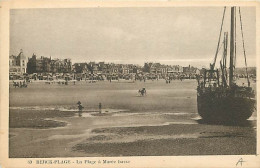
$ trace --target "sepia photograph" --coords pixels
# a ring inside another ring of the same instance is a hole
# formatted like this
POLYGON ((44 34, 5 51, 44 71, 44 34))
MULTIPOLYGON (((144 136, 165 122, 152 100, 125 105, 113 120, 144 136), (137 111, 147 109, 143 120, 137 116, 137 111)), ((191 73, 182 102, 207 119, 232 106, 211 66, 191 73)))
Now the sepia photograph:
MULTIPOLYGON (((4 57, 10 62, 5 72, 9 86, 1 89, 7 90, 9 96, 6 117, 8 124, 7 141, 8 159, 36 158, 25 162, 38 164, 75 164, 98 164, 107 165, 114 162, 114 160, 101 159, 100 163, 90 159, 94 157, 117 157, 115 163, 123 165, 130 163, 127 157, 150 156, 208 156, 247 155, 257 156, 257 18, 257 10, 256 6, 222 4, 217 6, 134 6, 46 8, 9 8, 9 41, 8 54, 4 57), (77 158, 83 158, 81 161, 59 160, 55 163, 55 158, 77 158), (52 160, 37 160, 37 158, 47 159, 52 160)), ((237 161, 231 166, 241 166, 245 160, 241 157, 237 157, 237 161)))

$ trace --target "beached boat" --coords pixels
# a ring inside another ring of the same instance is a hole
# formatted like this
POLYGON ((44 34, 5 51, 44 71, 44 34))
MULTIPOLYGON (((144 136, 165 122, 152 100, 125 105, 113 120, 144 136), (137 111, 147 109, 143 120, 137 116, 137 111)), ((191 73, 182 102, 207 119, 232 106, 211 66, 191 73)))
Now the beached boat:
POLYGON ((217 48, 213 64, 210 64, 210 69, 204 71, 203 77, 201 78, 198 77, 197 98, 197 106, 199 115, 205 120, 208 121, 219 122, 217 121, 231 122, 235 122, 247 120, 251 116, 255 109, 255 94, 253 90, 250 86, 250 82, 248 77, 246 55, 244 44, 242 21, 240 7, 235 7, 231 7, 231 20, 230 37, 230 41, 229 70, 226 66, 227 62, 228 40, 228 32, 222 32, 223 23, 225 16, 226 6, 224 10, 220 32, 217 48), (247 86, 240 86, 235 82, 234 77, 235 64, 236 54, 236 14, 239 13, 241 34, 242 36, 243 47, 245 63, 247 78, 247 86), (224 34, 223 43, 223 53, 222 57, 220 61, 220 68, 215 68, 216 59, 220 49, 220 42, 222 34, 224 34), (238 13, 235 9, 238 8, 238 13))

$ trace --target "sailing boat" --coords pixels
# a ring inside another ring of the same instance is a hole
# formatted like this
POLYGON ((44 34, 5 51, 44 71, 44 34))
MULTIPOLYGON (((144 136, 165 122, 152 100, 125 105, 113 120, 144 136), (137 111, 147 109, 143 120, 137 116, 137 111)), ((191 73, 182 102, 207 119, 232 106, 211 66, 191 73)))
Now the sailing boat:
POLYGON ((229 70, 227 70, 226 63, 227 62, 228 32, 224 32, 223 47, 223 54, 222 58, 220 62, 220 68, 218 69, 215 68, 216 59, 219 51, 219 45, 222 33, 222 29, 226 8, 225 6, 224 10, 217 49, 214 60, 213 64, 210 64, 210 69, 204 71, 203 78, 198 78, 197 97, 197 102, 198 112, 201 117, 206 121, 211 121, 216 122, 220 121, 227 122, 234 122, 245 121, 251 116, 255 109, 255 94, 253 90, 250 86, 250 82, 248 76, 247 68, 246 55, 244 44, 243 32, 241 14, 239 6, 240 25, 243 44, 244 53, 246 70, 247 76, 247 86, 238 86, 235 81, 234 78, 235 65, 234 64, 236 57, 236 7, 231 7, 231 17, 230 40, 230 57, 229 64, 230 62, 229 70))

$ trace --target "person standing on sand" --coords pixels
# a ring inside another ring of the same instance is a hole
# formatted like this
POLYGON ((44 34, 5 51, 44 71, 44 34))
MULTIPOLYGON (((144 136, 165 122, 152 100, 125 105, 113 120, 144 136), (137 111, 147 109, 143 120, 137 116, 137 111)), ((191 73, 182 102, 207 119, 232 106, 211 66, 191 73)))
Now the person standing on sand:
POLYGON ((77 105, 78 103, 78 108, 79 112, 82 112, 82 109, 85 107, 82 106, 80 101, 78 101, 77 105))
POLYGON ((103 104, 99 103, 99 113, 101 114, 102 105, 103 104))

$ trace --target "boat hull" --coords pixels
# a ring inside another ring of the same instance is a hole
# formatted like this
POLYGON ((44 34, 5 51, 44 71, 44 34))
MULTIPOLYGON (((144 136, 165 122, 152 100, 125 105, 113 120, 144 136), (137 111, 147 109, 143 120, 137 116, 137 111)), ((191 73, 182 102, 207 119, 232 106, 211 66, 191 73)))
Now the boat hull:
POLYGON ((236 97, 232 96, 222 97, 216 97, 212 95, 202 95, 197 95, 198 112, 201 117, 205 120, 212 121, 223 121, 232 122, 243 121, 247 120, 251 116, 255 109, 255 101, 256 100, 245 97, 236 97))

